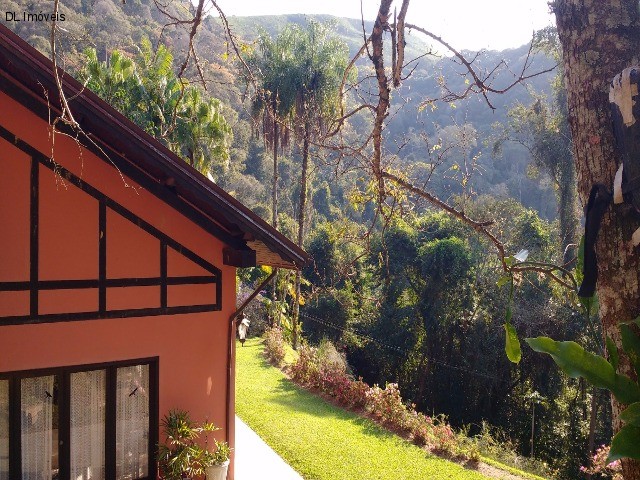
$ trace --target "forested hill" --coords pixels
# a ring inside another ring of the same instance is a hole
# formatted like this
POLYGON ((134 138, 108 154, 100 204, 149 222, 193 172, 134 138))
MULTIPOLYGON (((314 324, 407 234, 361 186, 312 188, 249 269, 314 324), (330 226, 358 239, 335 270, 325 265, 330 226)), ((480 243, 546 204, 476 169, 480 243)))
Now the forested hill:
MULTIPOLYGON (((363 39, 370 34, 374 22, 364 21, 364 31, 362 21, 358 19, 341 18, 329 15, 317 15, 291 14, 284 15, 241 17, 232 16, 228 18, 230 23, 241 38, 249 39, 254 38, 257 32, 262 30, 271 36, 275 36, 288 24, 304 25, 311 20, 322 23, 333 24, 336 34, 348 45, 351 56, 357 53, 363 45, 363 39)), ((408 59, 416 58, 423 55, 429 49, 429 45, 423 38, 410 34, 407 39, 407 43, 405 52, 408 59)), ((423 63, 425 66, 434 63, 427 58, 423 63)))
MULTIPOLYGON (((412 66, 416 68, 405 82, 403 93, 407 92, 410 108, 405 108, 407 117, 400 120, 406 130, 412 123, 409 117, 416 118, 417 105, 421 100, 437 98, 441 95, 440 79, 446 81, 447 86, 454 91, 464 91, 464 79, 460 74, 465 68, 451 60, 451 52, 442 51, 442 47, 428 42, 426 37, 414 31, 409 31, 406 40, 405 58, 408 62, 418 59, 412 66), (440 50, 443 54, 424 55, 432 51, 440 50)), ((529 104, 532 100, 532 93, 549 94, 553 72, 530 78, 526 83, 504 94, 492 96, 493 111, 480 97, 457 103, 455 109, 443 108, 429 112, 427 123, 442 126, 463 122, 472 123, 480 132, 489 132, 493 122, 506 122, 508 108, 516 103, 529 104)), ((332 24, 338 36, 348 45, 351 56, 355 55, 363 45, 363 37, 371 32, 372 22, 364 22, 364 33, 361 20, 335 17, 328 15, 308 15, 297 14, 274 16, 230 17, 229 22, 239 37, 250 43, 262 30, 273 37, 288 24, 304 25, 310 21, 332 24)), ((527 58, 528 44, 501 51, 482 51, 476 61, 481 70, 490 69, 502 63, 495 85, 504 86, 512 81, 514 75, 520 73, 527 58)), ((529 73, 545 70, 555 65, 551 59, 541 54, 533 54, 529 73)), ((371 64, 365 54, 357 64, 363 69, 371 64)), ((476 52, 462 51, 470 59, 475 58, 476 52)))
MULTIPOLYGON (((476 176, 474 189, 478 194, 487 193, 513 197, 548 219, 556 218, 555 198, 544 179, 532 179, 527 176, 528 152, 515 143, 507 144, 501 157, 494 158, 491 153, 495 124, 507 123, 509 108, 517 104, 530 105, 533 101, 533 94, 549 94, 553 72, 537 76, 503 94, 489 97, 495 109, 490 108, 479 95, 453 104, 441 103, 421 109, 421 102, 442 96, 442 83, 453 91, 460 92, 466 88, 465 79, 460 74, 464 68, 447 57, 426 54, 430 47, 424 38, 411 31, 407 37, 406 61, 416 58, 415 69, 397 93, 402 96, 402 108, 393 114, 386 128, 395 143, 402 142, 401 137, 417 137, 426 134, 434 141, 455 137, 461 128, 473 133, 473 150, 467 153, 477 159, 484 174, 476 176)), ((156 46, 167 19, 150 0, 62 0, 60 8, 66 17, 59 35, 60 51, 64 56, 64 64, 69 71, 77 71, 83 63, 82 51, 88 47, 95 47, 99 60, 105 60, 114 49, 123 50, 133 56, 138 52, 142 37, 148 37, 156 46)), ((222 101, 228 108, 231 121, 234 125, 236 170, 240 173, 249 148, 250 127, 247 121, 247 104, 243 104, 243 87, 237 76, 236 65, 218 18, 210 16, 203 22, 197 39, 196 50, 204 66, 205 77, 212 79, 208 92, 222 101)), ((361 20, 339 18, 326 15, 285 15, 253 17, 229 17, 229 25, 243 47, 252 49, 259 32, 275 35, 288 23, 304 24, 311 20, 332 24, 337 34, 348 46, 352 55, 360 49, 364 35, 361 20)), ((495 83, 498 87, 506 85, 520 72, 527 57, 527 45, 503 51, 483 51, 474 63, 482 70, 488 71, 501 64, 495 83)), ((3 22, 42 51, 48 52, 49 24, 40 22, 3 22)), ((176 68, 188 45, 188 35, 183 31, 168 27, 160 41, 168 46, 174 55, 176 68)), ((29 11, 32 0, 6 0, 6 11, 29 11)), ((407 146, 403 154, 410 162, 424 159, 424 149, 407 146)), ((530 72, 543 70, 554 63, 548 58, 538 55, 531 66, 530 72)), ((365 54, 358 63, 360 77, 366 76, 371 70, 371 64, 365 54)), ((180 0, 169 4, 176 13, 189 4, 180 0)), ((448 185, 434 185, 437 194, 446 196, 448 185)), ((365 31, 370 32, 372 24, 365 22, 365 31)), ((50 2, 44 1, 38 7, 44 9, 50 2)), ((241 200, 253 203, 239 193, 241 200)), ((196 78, 195 72, 190 72, 190 78, 196 78)), ((474 53, 464 52, 472 59, 474 53)))

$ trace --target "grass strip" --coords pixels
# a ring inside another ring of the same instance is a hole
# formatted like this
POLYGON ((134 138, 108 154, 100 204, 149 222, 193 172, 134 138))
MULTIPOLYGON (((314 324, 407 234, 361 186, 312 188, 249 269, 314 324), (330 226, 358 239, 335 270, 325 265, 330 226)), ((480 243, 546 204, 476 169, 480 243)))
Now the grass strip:
POLYGON ((264 359, 261 339, 248 339, 244 346, 237 349, 236 411, 239 417, 255 431, 289 464, 307 480, 356 480, 389 479, 418 480, 430 479, 467 480, 488 478, 479 473, 435 456, 355 414, 336 407, 290 382, 281 371, 268 364, 264 359))

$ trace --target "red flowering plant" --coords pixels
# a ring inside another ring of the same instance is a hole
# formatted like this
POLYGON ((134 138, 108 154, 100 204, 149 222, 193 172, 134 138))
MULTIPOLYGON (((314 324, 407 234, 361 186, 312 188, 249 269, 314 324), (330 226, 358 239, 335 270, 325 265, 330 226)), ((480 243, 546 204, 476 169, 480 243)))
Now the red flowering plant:
POLYGON ((397 383, 388 383, 383 389, 376 385, 370 389, 367 395, 367 411, 377 420, 386 425, 403 432, 408 432, 410 425, 410 416, 406 406, 403 402, 397 383))
POLYGON ((585 467, 585 466, 580 467, 580 471, 585 474, 598 476, 602 478, 611 478, 614 480, 623 480, 621 463, 619 459, 612 462, 607 463, 607 458, 610 453, 610 446, 601 445, 590 459, 589 466, 585 467))

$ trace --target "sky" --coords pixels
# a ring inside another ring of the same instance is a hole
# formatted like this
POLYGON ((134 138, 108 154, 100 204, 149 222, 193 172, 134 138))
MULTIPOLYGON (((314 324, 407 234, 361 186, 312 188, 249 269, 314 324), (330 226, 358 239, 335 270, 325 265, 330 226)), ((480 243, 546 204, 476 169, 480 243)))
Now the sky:
MULTIPOLYGON (((519 46, 530 41, 533 31, 555 23, 549 11, 548 0, 414 0, 408 5, 407 22, 426 29, 442 37, 458 49, 504 49, 519 46)), ((218 0, 217 3, 227 16, 273 15, 298 13, 317 14, 330 14, 335 16, 351 18, 361 18, 361 0, 218 0)), ((365 20, 374 20, 379 5, 379 0, 362 0, 362 8, 365 20)), ((400 6, 401 0, 396 0, 393 5, 400 6)))

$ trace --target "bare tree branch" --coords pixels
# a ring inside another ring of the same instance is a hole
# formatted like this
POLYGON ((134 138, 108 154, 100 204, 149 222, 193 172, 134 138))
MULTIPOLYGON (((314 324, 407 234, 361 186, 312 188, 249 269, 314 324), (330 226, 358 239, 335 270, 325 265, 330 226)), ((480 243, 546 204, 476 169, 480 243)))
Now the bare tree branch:
MULTIPOLYGON (((472 60, 468 60, 464 55, 439 36, 430 32, 425 29, 412 24, 406 24, 407 28, 415 30, 438 42, 450 51, 466 68, 473 79, 473 83, 461 94, 455 94, 451 91, 449 97, 445 98, 446 101, 458 100, 464 98, 473 92, 481 94, 487 104, 491 109, 495 109, 488 97, 487 93, 501 94, 505 93, 517 85, 530 78, 553 71, 558 65, 530 74, 526 74, 526 70, 531 66, 530 59, 533 47, 533 43, 531 43, 522 69, 516 79, 503 88, 495 88, 491 86, 490 81, 492 76, 500 65, 498 65, 487 75, 481 77, 474 67, 473 63, 477 57, 472 60)), ((426 100, 423 105, 431 102, 426 100)))

